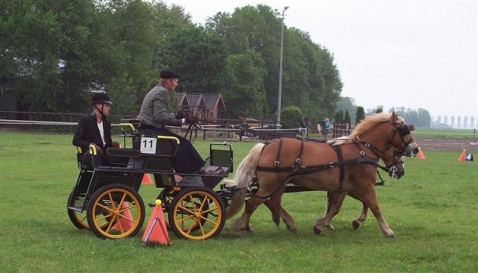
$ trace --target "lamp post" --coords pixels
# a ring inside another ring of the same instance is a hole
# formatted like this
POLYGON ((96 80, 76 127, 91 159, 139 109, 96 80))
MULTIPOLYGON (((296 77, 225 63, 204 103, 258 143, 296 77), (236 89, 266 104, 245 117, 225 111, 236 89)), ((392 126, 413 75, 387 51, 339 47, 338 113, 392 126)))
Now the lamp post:
POLYGON ((279 77, 278 96, 277 118, 277 121, 276 128, 281 127, 280 121, 281 111, 281 107, 282 87, 282 75, 283 59, 283 55, 284 25, 285 11, 290 7, 286 6, 285 6, 282 12, 282 21, 281 36, 280 57, 279 77))

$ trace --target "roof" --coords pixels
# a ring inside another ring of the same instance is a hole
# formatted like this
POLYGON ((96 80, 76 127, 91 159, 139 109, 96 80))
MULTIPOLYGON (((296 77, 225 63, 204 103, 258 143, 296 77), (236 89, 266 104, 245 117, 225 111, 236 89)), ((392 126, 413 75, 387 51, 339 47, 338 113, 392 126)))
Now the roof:
MULTIPOLYGON (((226 109, 225 104, 222 97, 222 94, 218 93, 219 94, 213 94, 203 93, 202 96, 207 109, 215 109, 217 108, 218 110, 225 111, 226 109)), ((190 95, 189 93, 188 97, 190 95)))
POLYGON ((199 93, 176 93, 177 97, 178 105, 187 105, 190 107, 199 107, 204 105, 208 110, 216 109, 220 111, 225 111, 226 109, 225 104, 222 97, 222 94, 218 93, 219 94, 199 93))

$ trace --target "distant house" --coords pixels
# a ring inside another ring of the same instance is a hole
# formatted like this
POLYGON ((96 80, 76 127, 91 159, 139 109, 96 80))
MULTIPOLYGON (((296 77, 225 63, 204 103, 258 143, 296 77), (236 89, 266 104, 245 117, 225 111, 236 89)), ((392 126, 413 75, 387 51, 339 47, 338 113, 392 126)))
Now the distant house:
POLYGON ((177 103, 178 108, 191 111, 193 115, 201 119, 216 120, 220 117, 220 113, 224 112, 226 109, 225 104, 223 98, 221 94, 190 93, 176 93, 177 97, 177 103))
POLYGON ((439 123, 441 124, 437 124, 433 126, 433 128, 442 129, 452 129, 452 126, 450 126, 444 123, 439 123))
POLYGON ((189 103, 187 98, 186 93, 176 93, 177 105, 177 107, 178 109, 187 110, 189 111, 189 103))

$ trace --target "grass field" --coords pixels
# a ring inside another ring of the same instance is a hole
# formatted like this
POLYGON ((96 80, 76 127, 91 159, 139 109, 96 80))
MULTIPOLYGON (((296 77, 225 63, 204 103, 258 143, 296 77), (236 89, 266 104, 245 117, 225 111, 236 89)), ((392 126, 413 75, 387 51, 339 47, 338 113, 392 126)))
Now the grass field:
MULTIPOLYGON (((180 239, 170 232, 172 246, 143 247, 141 240, 142 231, 136 237, 117 240, 100 240, 89 231, 76 229, 69 220, 66 211, 67 198, 76 180, 78 170, 70 135, 26 133, 0 131, 0 187, 1 191, 0 210, 0 272, 210 272, 476 272, 478 268, 476 261, 478 249, 478 204, 476 200, 478 169, 475 162, 458 162, 461 151, 426 152, 426 160, 406 159, 406 176, 399 180, 393 180, 384 174, 386 185, 377 189, 383 215, 395 233, 396 239, 387 239, 382 236, 375 219, 371 214, 365 224, 356 231, 352 230, 350 222, 360 213, 361 206, 357 201, 347 198, 340 213, 333 220, 336 231, 328 231, 318 236, 312 233, 313 219, 323 214, 326 194, 322 191, 284 194, 283 205, 295 219, 299 231, 298 235, 290 234, 282 223, 278 228, 270 221, 270 213, 262 206, 252 217, 251 224, 255 231, 238 237, 231 232, 229 220, 220 235, 215 239, 200 242, 180 239)), ((252 146, 252 142, 232 142, 236 166, 252 146)), ((146 204, 152 202, 160 190, 151 185, 142 185, 140 193, 146 204)), ((210 142, 195 141, 195 145, 205 158, 210 142)), ((152 210, 147 206, 146 222, 152 210)))

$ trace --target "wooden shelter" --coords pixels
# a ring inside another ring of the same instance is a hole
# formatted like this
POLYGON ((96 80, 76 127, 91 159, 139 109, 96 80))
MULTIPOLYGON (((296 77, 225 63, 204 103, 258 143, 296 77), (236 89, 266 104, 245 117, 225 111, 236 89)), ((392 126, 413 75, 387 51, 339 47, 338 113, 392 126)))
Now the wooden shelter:
POLYGON ((176 93, 177 97, 177 107, 184 110, 188 110, 192 112, 192 114, 200 119, 216 120, 220 117, 220 113, 224 112, 226 109, 222 94, 191 93, 176 93))

